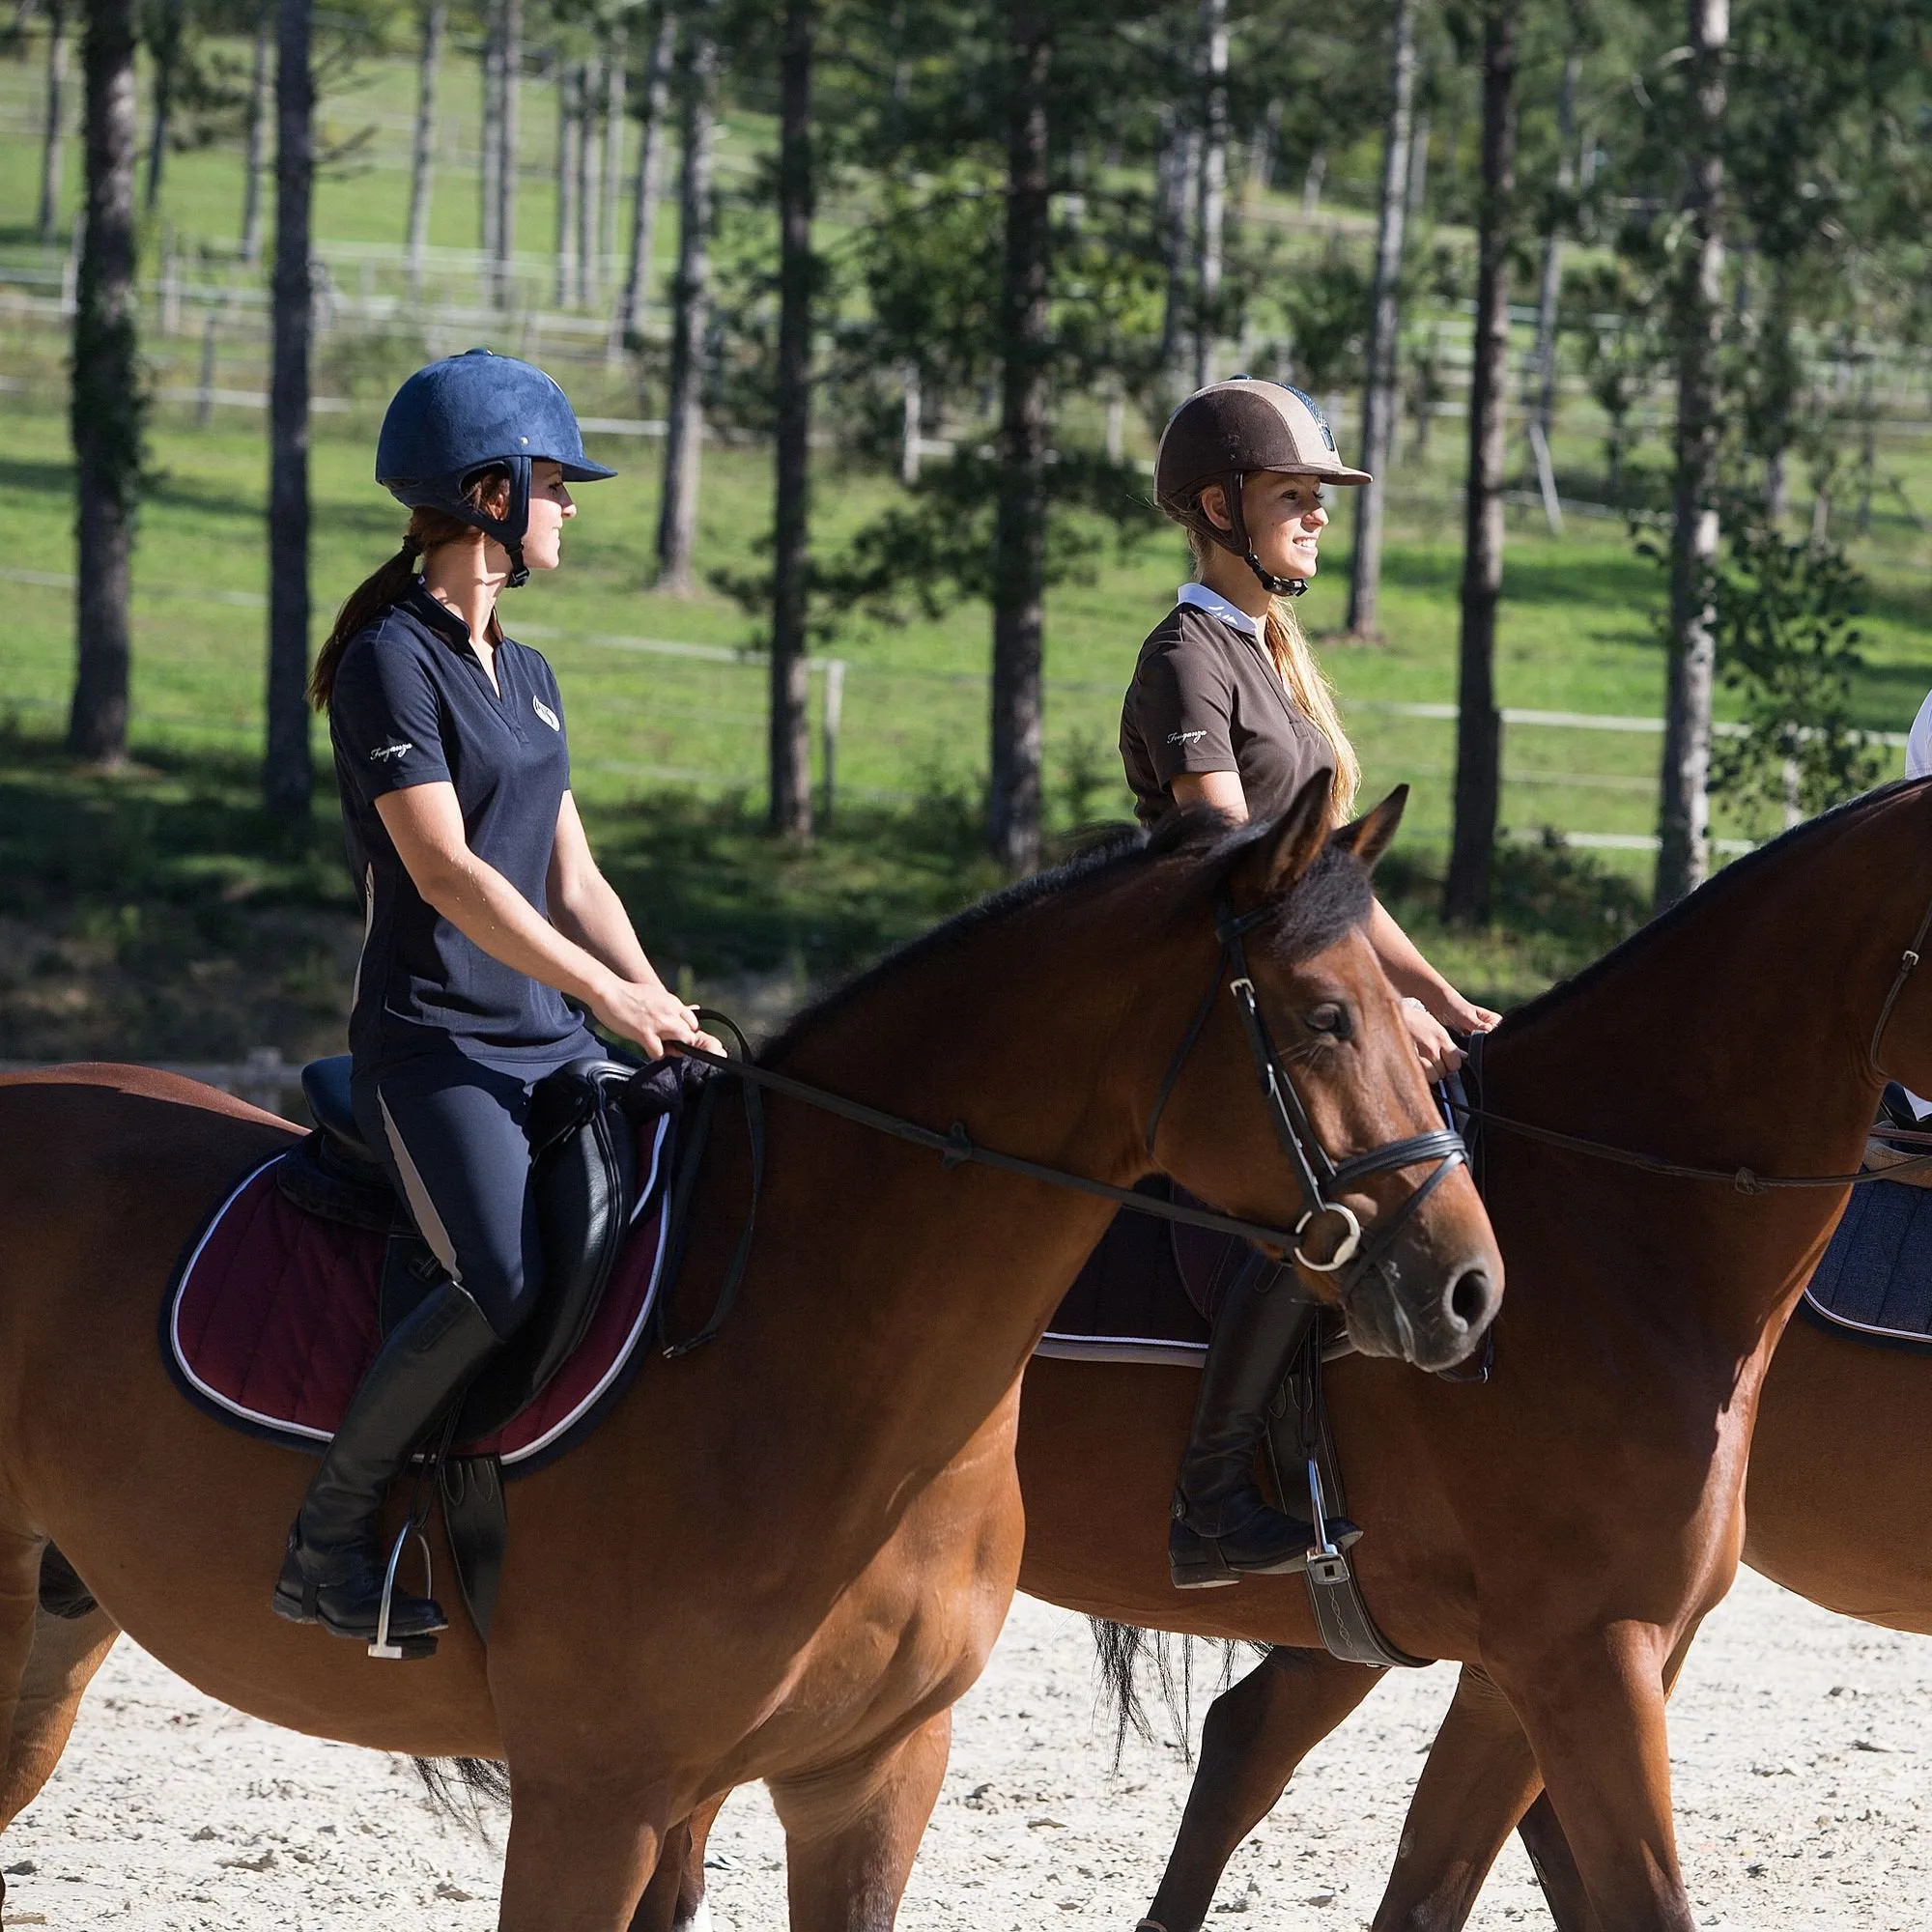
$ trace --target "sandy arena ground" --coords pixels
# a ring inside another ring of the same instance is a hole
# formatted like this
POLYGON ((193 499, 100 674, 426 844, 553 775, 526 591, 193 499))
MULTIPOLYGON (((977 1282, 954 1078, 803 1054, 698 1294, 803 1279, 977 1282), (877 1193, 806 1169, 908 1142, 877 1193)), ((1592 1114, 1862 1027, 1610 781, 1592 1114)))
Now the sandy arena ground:
MULTIPOLYGON (((124 1641, 96 1683, 58 1776, 0 1846, 8 1891, 7 1926, 327 1932, 486 1932, 492 1925, 503 1821, 491 1820, 488 1840, 435 1815, 407 1763, 274 1730, 214 1705, 124 1641)), ((1693 1652, 1672 1720, 1680 1838, 1700 1925, 1754 1931, 1920 1928, 1932 1922, 1932 1644, 1835 1618, 1747 1573, 1693 1652)), ((959 1709, 952 1765, 899 1920, 910 1932, 1130 1928, 1151 1895, 1188 1778, 1179 1748, 1133 1746, 1114 1774, 1108 1725, 1096 1715, 1091 1645, 1083 1620, 1020 1599, 984 1679, 959 1709)), ((1422 1752, 1454 1687, 1451 1668, 1395 1675, 1308 1764, 1290 1796, 1235 1859, 1215 1917, 1297 1932, 1354 1932, 1372 1914, 1422 1752)), ((715 1932, 759 1932, 783 1925, 781 1838, 762 1794, 743 1793, 724 1811, 711 1848, 715 1932)), ((1475 1925, 1548 1924, 1524 1861, 1513 1843, 1487 1892, 1475 1925)))

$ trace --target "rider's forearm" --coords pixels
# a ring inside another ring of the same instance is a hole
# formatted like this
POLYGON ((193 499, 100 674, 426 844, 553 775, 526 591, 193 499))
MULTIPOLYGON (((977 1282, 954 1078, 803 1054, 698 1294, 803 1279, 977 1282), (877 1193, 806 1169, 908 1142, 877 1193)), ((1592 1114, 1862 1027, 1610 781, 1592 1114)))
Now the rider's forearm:
POLYGON ((1435 970, 1378 899, 1374 905, 1369 927, 1369 938, 1385 973, 1399 994, 1420 1000, 1433 1013, 1444 995, 1454 994, 1447 981, 1435 970))
POLYGON ((468 851, 450 857, 426 877, 415 877, 416 888, 432 906, 491 957, 585 1005, 598 1006, 613 976, 614 968, 546 920, 500 872, 468 851))
POLYGON ((621 898, 601 873, 594 870, 562 893, 553 892, 551 910, 553 922, 562 933, 627 981, 643 984, 663 983, 646 956, 621 898))

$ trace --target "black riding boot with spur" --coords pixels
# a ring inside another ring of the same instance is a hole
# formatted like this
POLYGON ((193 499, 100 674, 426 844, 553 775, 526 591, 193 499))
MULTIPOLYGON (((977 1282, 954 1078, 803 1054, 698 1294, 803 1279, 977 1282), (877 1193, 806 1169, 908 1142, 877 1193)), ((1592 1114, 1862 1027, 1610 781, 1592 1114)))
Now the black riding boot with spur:
MULTIPOLYGON (((1269 1407, 1281 1386, 1294 1348, 1314 1311, 1280 1269, 1248 1265, 1236 1276, 1216 1318, 1201 1380, 1192 1431, 1177 1481, 1170 1532, 1170 1563, 1174 1585, 1184 1590, 1233 1584, 1244 1574, 1272 1575, 1301 1570, 1319 1538, 1311 1524, 1269 1506, 1256 1481, 1256 1462, 1269 1407)), ((1346 1520, 1330 1517, 1327 1530, 1337 1548, 1347 1548, 1361 1532, 1346 1520)))
MULTIPOLYGON (((390 1486, 472 1378, 500 1345, 494 1330, 468 1291, 444 1279, 393 1329, 352 1399, 297 1516, 272 1603, 277 1614, 296 1623, 319 1622, 333 1634, 369 1642, 376 1637, 389 1551, 379 1536, 380 1512, 390 1486)), ((447 1621, 437 1602, 396 1589, 391 1596, 388 1636, 414 1656, 429 1655, 447 1621)))

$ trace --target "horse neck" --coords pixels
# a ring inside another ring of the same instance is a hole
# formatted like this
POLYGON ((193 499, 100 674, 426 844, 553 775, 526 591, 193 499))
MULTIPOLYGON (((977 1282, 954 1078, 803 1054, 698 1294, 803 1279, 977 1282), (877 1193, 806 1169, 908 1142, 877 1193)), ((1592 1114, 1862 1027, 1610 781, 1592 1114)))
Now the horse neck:
MULTIPOLYGON (((1690 1165, 1778 1175, 1836 1174, 1857 1168, 1879 1088, 1866 1050, 1901 953, 1924 909, 1924 867, 1908 863, 1901 834, 1923 845, 1924 812, 1895 799, 1806 830, 1783 857, 1766 855, 1760 874, 1709 886, 1662 931, 1635 942, 1590 981, 1498 1034, 1486 1060, 1485 1103, 1497 1113, 1690 1165)), ((1548 1151, 1492 1131, 1488 1155, 1511 1179, 1513 1202, 1541 1187, 1550 1213, 1615 1229, 1638 1227, 1646 1266, 1614 1241, 1596 1262, 1624 1297, 1654 1297, 1666 1326, 1693 1311, 1747 1352, 1795 1297, 1843 1197, 1829 1187, 1752 1196, 1713 1181, 1647 1177, 1627 1167, 1548 1151)))
MULTIPOLYGON (((976 1143, 1115 1184, 1130 1184, 1148 1166, 1134 1124, 1176 1045, 1211 957, 1211 910, 1198 889, 1186 896, 1149 879, 1128 909, 1119 889, 1079 904, 1024 907, 899 970, 783 1045, 774 1062, 789 1073, 941 1129, 962 1122, 976 1143)), ((821 1251, 805 1264, 814 1275, 773 1299, 766 1346, 788 1352, 838 1327, 838 1350, 815 1396, 849 1418, 861 1412, 917 1462, 949 1457, 1007 1392, 1114 1210, 1094 1197, 968 1165, 946 1172, 936 1157, 780 1101, 773 1107, 768 1216, 761 1215, 759 1246, 779 1258, 821 1251), (790 1241, 775 1221, 796 1215, 805 1233, 790 1241), (836 1231, 838 1254, 822 1257, 827 1231, 836 1231)))

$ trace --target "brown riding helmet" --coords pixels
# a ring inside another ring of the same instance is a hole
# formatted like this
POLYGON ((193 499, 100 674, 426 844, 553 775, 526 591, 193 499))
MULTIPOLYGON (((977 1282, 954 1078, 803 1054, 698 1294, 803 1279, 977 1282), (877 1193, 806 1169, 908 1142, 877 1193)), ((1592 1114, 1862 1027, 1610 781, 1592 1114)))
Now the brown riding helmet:
POLYGON ((1244 557, 1271 594, 1298 594, 1305 586, 1300 580, 1283 580, 1262 569, 1246 532, 1240 502, 1244 477, 1259 470, 1308 474, 1326 484, 1362 485, 1373 481, 1369 473, 1341 461, 1330 430, 1313 400, 1298 388, 1240 376, 1202 388, 1184 401, 1166 424, 1155 458, 1155 497, 1162 511, 1184 526, 1244 557), (1223 485, 1232 520, 1229 530, 1216 526, 1201 508, 1201 495, 1211 484, 1223 485))

